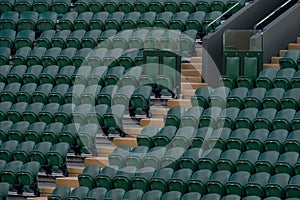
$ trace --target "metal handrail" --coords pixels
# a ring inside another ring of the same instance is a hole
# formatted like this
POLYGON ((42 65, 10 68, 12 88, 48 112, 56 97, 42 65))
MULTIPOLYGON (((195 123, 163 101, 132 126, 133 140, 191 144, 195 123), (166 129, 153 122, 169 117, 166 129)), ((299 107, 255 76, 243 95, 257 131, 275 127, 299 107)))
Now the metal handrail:
POLYGON ((254 26, 254 30, 257 30, 258 26, 260 26, 262 24, 274 15, 280 10, 290 3, 291 2, 295 0, 289 0, 287 1, 283 4, 277 8, 267 16, 256 24, 254 26))
POLYGON ((245 0, 240 0, 240 1, 233 5, 230 9, 226 10, 223 14, 218 17, 206 26, 206 30, 207 29, 211 26, 217 21, 223 17, 227 14, 242 2, 245 0))

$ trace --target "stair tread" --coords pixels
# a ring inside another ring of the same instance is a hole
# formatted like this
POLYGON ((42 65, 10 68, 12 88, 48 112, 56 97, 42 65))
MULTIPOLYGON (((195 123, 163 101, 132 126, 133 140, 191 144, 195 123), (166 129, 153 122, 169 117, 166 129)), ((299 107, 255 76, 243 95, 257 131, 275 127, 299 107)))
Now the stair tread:
POLYGON ((138 146, 136 138, 133 138, 125 137, 123 138, 114 138, 113 143, 114 145, 119 146, 125 145, 129 146, 133 148, 133 147, 137 147, 138 146))

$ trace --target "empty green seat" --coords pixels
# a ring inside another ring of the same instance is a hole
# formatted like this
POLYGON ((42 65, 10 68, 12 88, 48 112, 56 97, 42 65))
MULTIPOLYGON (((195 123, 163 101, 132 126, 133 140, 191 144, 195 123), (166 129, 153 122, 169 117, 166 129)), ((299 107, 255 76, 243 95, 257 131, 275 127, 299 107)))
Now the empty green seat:
MULTIPOLYGON (((138 86, 138 81, 142 73, 142 67, 138 66, 134 67, 130 67, 121 78, 119 81, 120 85, 123 86, 129 85, 134 86, 138 86)), ((125 61, 125 59, 130 59, 128 58, 123 57, 125 61)))
POLYGON ((2 13, 0 19, 1 25, 0 23, 0 28, 1 30, 10 29, 15 30, 17 25, 17 22, 19 18, 19 12, 11 11, 7 11, 7 10, 3 12, 0 13, 2 13))
POLYGON ((91 112, 87 113, 86 118, 87 116, 87 121, 88 123, 92 123, 99 124, 101 126, 105 125, 104 124, 103 119, 105 113, 106 113, 109 106, 105 104, 98 104, 100 105, 93 106, 90 111, 91 112))
POLYGON ((272 122, 275 117, 277 113, 277 110, 273 108, 268 108, 266 109, 260 110, 257 115, 253 122, 255 130, 256 129, 262 128, 265 129, 272 130, 273 128, 272 122))
POLYGON ((117 85, 118 82, 120 78, 124 75, 125 71, 125 68, 122 66, 116 66, 111 68, 110 68, 107 73, 108 74, 104 75, 104 83, 106 86, 113 85, 117 85))
POLYGON ((182 1, 177 0, 171 1, 173 0, 166 0, 168 1, 164 1, 164 10, 166 11, 170 11, 174 13, 178 12, 179 10, 179 3, 182 1))
POLYGON ((35 102, 37 103, 32 103, 27 106, 25 111, 23 113, 23 120, 26 121, 30 122, 31 123, 39 121, 38 116, 39 113, 41 112, 44 105, 44 104, 40 102, 35 102))
POLYGON ((43 70, 43 66, 39 65, 34 65, 29 67, 28 66, 27 72, 23 74, 22 79, 23 77, 23 83, 39 83, 38 78, 39 80, 39 75, 41 74, 43 70))
POLYGON ((120 188, 125 190, 126 191, 130 190, 131 188, 131 180, 134 176, 137 170, 137 168, 133 166, 127 166, 119 169, 117 174, 113 179, 114 188, 120 188))
POLYGON ((211 5, 212 0, 199 0, 201 1, 196 1, 195 6, 196 11, 203 11, 207 13, 209 13, 211 10, 210 3, 211 5))
POLYGON ((87 113, 89 113, 92 106, 91 104, 82 104, 77 106, 76 106, 72 114, 71 115, 72 122, 82 124, 80 125, 86 124, 86 117, 87 113))
POLYGON ((29 55, 27 57, 27 65, 29 66, 38 65, 42 63, 42 55, 43 57, 47 49, 44 47, 34 47, 31 51, 29 55))
POLYGON ((134 190, 130 190, 125 193, 123 197, 123 199, 130 199, 135 198, 137 200, 141 200, 143 196, 144 192, 142 190, 136 189, 132 189, 134 190))
POLYGON ((267 141, 265 142, 266 144, 266 150, 276 150, 280 152, 282 152, 285 145, 286 147, 287 146, 286 144, 284 145, 284 143, 287 139, 288 133, 288 131, 283 129, 280 129, 272 131, 268 137, 267 141))
POLYGON ((81 44, 83 48, 95 48, 97 45, 97 40, 99 36, 100 38, 101 30, 92 30, 87 32, 86 32, 84 36, 81 41, 81 44))
POLYGON ((241 172, 237 172, 231 175, 229 180, 227 184, 226 182, 225 189, 226 187, 226 193, 229 195, 233 195, 233 194, 241 196, 244 194, 244 187, 247 183, 249 179, 251 174, 249 172, 243 171, 239 171, 241 172))
POLYGON ((247 150, 257 150, 263 152, 265 149, 265 143, 264 145, 265 139, 266 141, 269 133, 269 130, 261 128, 260 129, 256 129, 250 133, 250 134, 247 140, 246 139, 246 144, 247 150))
POLYGON ((17 101, 20 102, 24 102, 31 103, 32 101, 32 97, 31 99, 32 94, 36 89, 37 88, 37 84, 35 83, 26 83, 28 84, 24 84, 21 88, 19 92, 17 92, 16 97, 17 101))
POLYGON ((154 147, 153 138, 158 132, 159 128, 156 126, 147 126, 142 129, 141 134, 140 133, 137 137, 137 142, 139 146, 148 146, 149 148, 154 147))
POLYGON ((20 65, 12 67, 10 71, 7 75, 6 78, 8 83, 13 83, 15 82, 22 83, 22 78, 23 74, 27 71, 27 66, 25 65, 20 65))
POLYGON ((33 10, 39 13, 45 12, 51 9, 52 1, 53 0, 34 0, 33 3, 33 10))
MULTIPOLYGON (((78 123, 70 123, 66 125, 65 125, 61 131, 58 135, 58 138, 59 142, 65 142, 69 144, 71 149, 75 150, 76 148, 76 140, 79 129, 80 131, 81 125, 78 123)), ((79 152, 74 152, 77 153, 79 152)))
POLYGON ((180 50, 184 53, 182 54, 188 57, 195 55, 195 43, 197 36, 198 31, 193 29, 189 29, 181 33, 178 43, 179 41, 180 45, 180 50))
POLYGON ((71 191, 71 187, 69 186, 57 186, 57 188, 56 186, 50 195, 49 195, 48 199, 50 200, 65 199, 70 195, 71 191))
POLYGON ((92 49, 90 48, 83 48, 79 50, 75 53, 75 54, 72 59, 73 64, 75 67, 79 67, 84 63, 85 59, 89 56, 92 51, 92 49))
POLYGON ((131 180, 131 182, 133 190, 140 190, 144 192, 148 191, 150 186, 150 179, 153 175, 155 171, 155 169, 151 167, 145 167, 137 170, 135 175, 131 180))
POLYGON ((220 17, 222 14, 222 12, 218 11, 214 11, 207 13, 205 16, 204 21, 203 19, 202 24, 204 32, 204 33, 208 33, 212 31, 221 23, 221 19, 220 17), (207 25, 212 24, 209 26, 207 25))
POLYGON ((271 176, 269 173, 263 172, 258 172, 258 173, 251 175, 251 176, 248 183, 247 183, 245 187, 245 191, 247 196, 253 195, 263 197, 265 192, 264 188, 267 184, 271 176))
POLYGON ((197 192, 191 192, 183 194, 181 200, 186 200, 190 199, 199 200, 201 199, 201 194, 197 192))
POLYGON ((172 12, 163 12, 159 14, 158 14, 153 22, 153 27, 162 28, 168 28, 169 26, 169 24, 172 18, 173 14, 172 12))
POLYGON ((19 92, 21 88, 21 84, 19 83, 11 83, 7 85, 6 86, 0 93, 0 97, 1 101, 9 101, 14 103, 16 100, 16 96, 18 92, 19 92))
POLYGON ((251 173, 254 173, 255 171, 255 164, 258 159, 260 155, 260 152, 256 150, 250 150, 242 152, 239 158, 236 162, 235 164, 236 164, 237 171, 243 171, 251 173))
MULTIPOLYGON (((90 53, 86 59, 87 60, 83 63, 87 63, 90 66, 94 67, 101 66, 106 66, 103 61, 103 59, 107 53, 108 51, 108 49, 106 48, 97 48, 90 52, 90 53)), ((105 40, 105 44, 107 41, 108 40, 105 40)), ((110 45, 112 45, 111 42, 110 43, 109 41, 110 45)), ((99 44, 100 45, 103 43, 99 44)), ((102 33, 104 33, 103 31, 102 33)))
POLYGON ((50 30, 54 29, 57 21, 58 16, 56 12, 50 11, 46 11, 48 12, 44 12, 40 14, 39 13, 38 21, 37 19, 36 25, 37 31, 43 31, 50 30))
POLYGON ((30 153, 30 159, 31 161, 35 161, 39 162, 42 166, 47 163, 46 156, 47 153, 50 149, 52 145, 50 142, 40 142, 42 143, 37 143, 34 148, 30 153))
POLYGON ((131 36, 133 32, 132 30, 124 30, 120 32, 117 35, 112 38, 111 38, 114 49, 115 48, 127 49, 129 44, 129 39, 131 36))
POLYGON ((266 91, 266 89, 264 88, 255 88, 251 90, 247 93, 247 95, 244 99, 244 104, 246 108, 248 108, 252 107, 260 109, 262 106, 262 99, 264 98, 266 91))
POLYGON ((7 199, 10 186, 9 183, 5 182, 1 182, 0 185, 0 189, 1 187, 0 192, 0 198, 3 199, 7 199))
POLYGON ((10 110, 10 111, 7 112, 7 119, 10 121, 14 122, 14 123, 22 120, 22 114, 26 109, 28 105, 28 103, 24 102, 19 102, 14 104, 13 104, 10 110))
POLYGON ((75 72, 76 69, 75 66, 64 66, 64 68, 63 66, 55 76, 55 83, 58 84, 70 84, 71 82, 71 77, 75 72))
POLYGON ((178 191, 170 191, 165 193, 164 193, 162 197, 160 198, 163 200, 172 200, 170 199, 175 200, 180 200, 182 193, 178 191))
MULTIPOLYGON (((185 168, 187 169, 181 169, 174 172, 172 176, 169 180, 168 182, 169 184, 170 191, 177 191, 181 193, 185 193, 187 190, 187 183, 192 175, 193 171, 191 169, 185 168)), ((180 195, 181 197, 181 194, 180 195)))
POLYGON ((228 139, 227 140, 227 145, 229 149, 238 149, 242 151, 244 151, 246 149, 245 142, 247 138, 248 138, 250 133, 250 129, 244 128, 239 128, 233 131, 232 131, 228 139))
POLYGON ((160 163, 160 162, 162 158, 165 154, 168 148, 159 146, 160 147, 155 147, 150 149, 147 154, 144 158, 143 161, 144 167, 150 167, 156 169, 157 169, 161 168, 160 163))
POLYGON ((299 178, 300 176, 298 175, 291 177, 288 183, 288 184, 285 188, 285 193, 287 198, 297 198, 299 194, 299 184, 298 184, 300 179, 299 178))
POLYGON ((68 12, 64 14, 58 21, 58 23, 60 30, 73 30, 74 28, 74 20, 78 17, 78 13, 76 12, 68 12))
POLYGON ((77 138, 77 145, 75 151, 76 149, 76 154, 84 153, 88 153, 93 154, 95 142, 96 135, 99 131, 99 126, 96 124, 86 124, 82 126, 81 125, 77 138))
POLYGON ((259 87, 263 87, 267 89, 268 90, 274 87, 273 83, 273 79, 275 78, 278 71, 277 69, 273 68, 268 68, 263 70, 262 70, 256 80, 256 86, 259 87))
POLYGON ((164 10, 164 3, 165 1, 150 0, 148 3, 149 9, 151 11, 158 13, 162 13, 164 10))
POLYGON ((43 84, 39 86, 38 87, 34 93, 33 91, 32 98, 33 102, 36 102, 47 103, 48 99, 48 96, 51 91, 52 91, 53 87, 53 85, 51 84, 43 84))
POLYGON ((235 128, 235 122, 239 114, 240 110, 239 108, 231 107, 232 108, 227 108, 221 111, 220 114, 217 119, 217 125, 219 128, 223 127, 233 129, 235 128))
POLYGON ((12 105, 12 102, 8 101, 3 101, 5 102, 1 102, 0 105, 0 120, 3 121, 7 119, 7 114, 10 109, 12 105))
POLYGON ((42 65, 45 66, 56 65, 57 63, 57 59, 60 54, 62 50, 60 47, 52 47, 54 48, 47 49, 47 50, 43 56, 42 57, 42 65))
POLYGON ((24 47, 32 47, 33 45, 33 44, 35 37, 35 32, 31 30, 23 30, 19 32, 18 32, 15 39, 15 47, 18 49, 24 47))
POLYGON ((205 109, 202 114, 202 115, 199 120, 199 127, 209 127, 216 128, 217 126, 217 117, 219 116, 222 109, 219 107, 211 107, 206 109, 205 109))
POLYGON ((299 107, 299 95, 298 97, 299 88, 295 88, 291 89, 285 92, 283 98, 282 96, 280 103, 281 101, 282 109, 289 108, 296 109, 296 111, 299 107))
POLYGON ((178 168, 178 161, 180 157, 184 154, 185 150, 183 147, 173 147, 166 150, 165 155, 161 158, 160 166, 163 167, 169 167, 175 170, 179 169, 178 168))
POLYGON ((193 128, 198 128, 199 126, 199 120, 204 110, 202 107, 198 106, 194 106, 192 107, 187 109, 185 113, 182 115, 181 120, 181 127, 190 126, 195 127, 193 128))
POLYGON ((83 104, 88 104, 95 105, 95 100, 96 102, 95 97, 100 93, 101 87, 102 86, 96 85, 89 85, 89 86, 85 88, 84 92, 80 95, 82 105, 83 104))
POLYGON ((82 39, 84 36, 86 32, 85 30, 76 30, 72 32, 66 40, 66 43, 67 47, 72 47, 78 49, 82 48, 81 47, 81 43, 82 39))
POLYGON ((123 19, 121 21, 121 26, 122 30, 131 29, 137 28, 136 24, 138 19, 139 21, 140 13, 138 12, 131 12, 129 13, 124 15, 123 19))
POLYGON ((170 29, 174 30, 178 30, 182 31, 185 30, 185 26, 187 19, 188 21, 189 13, 185 11, 180 11, 182 12, 175 13, 172 17, 172 18, 169 23, 169 25, 170 29))
POLYGON ((31 50, 31 48, 29 47, 23 47, 18 49, 15 55, 13 55, 12 60, 14 66, 18 65, 22 65, 26 64, 26 59, 29 54, 30 54, 31 50))
POLYGON ((152 87, 148 86, 142 86, 138 88, 137 88, 132 95, 130 100, 129 107, 130 116, 133 117, 134 117, 138 114, 146 114, 147 117, 149 117, 150 102, 150 98, 152 91, 152 87))
POLYGON ((200 169, 202 170, 195 171, 188 182, 188 186, 189 192, 197 192, 201 193, 201 194, 206 192, 206 184, 210 177, 212 173, 213 172, 207 169, 200 169))
POLYGON ((292 68, 288 68, 286 69, 282 69, 277 72, 276 76, 277 77, 273 79, 274 86, 277 88, 282 88, 286 90, 287 90, 291 89, 292 85, 291 84, 291 79, 293 78, 296 71, 296 70, 292 68))
POLYGON ((54 0, 52 1, 51 10, 59 14, 63 14, 69 11, 70 5, 71 7, 70 3, 71 5, 71 0, 54 0))
POLYGON ((141 12, 139 13, 144 13, 148 11, 149 11, 149 9, 148 5, 150 1, 148 0, 144 1, 138 0, 136 1, 135 1, 133 5, 134 7, 134 11, 141 12))
POLYGON ((281 109, 281 105, 280 101, 284 94, 285 90, 282 88, 274 88, 269 90, 268 90, 265 95, 265 96, 262 101, 263 105, 263 108, 274 108, 278 110, 281 109))
POLYGON ((214 193, 222 195, 225 193, 225 185, 228 181, 230 177, 231 173, 231 172, 224 170, 220 170, 213 173, 210 178, 206 184, 207 192, 210 193, 214 193))
POLYGON ((256 172, 265 172, 269 174, 275 173, 274 172, 275 163, 277 162, 277 161, 279 157, 280 153, 277 151, 267 151, 261 154, 260 155, 258 159, 255 163, 255 168, 256 172))
POLYGON ((85 85, 81 84, 77 84, 69 88, 66 94, 64 95, 65 103, 72 103, 78 105, 76 104, 80 104, 80 96, 83 92, 85 88, 85 85))
POLYGON ((9 54, 10 56, 11 52, 10 48, 6 47, 0 47, 0 63, 1 65, 5 65, 8 64, 9 58, 9 54))
POLYGON ((17 25, 18 29, 21 30, 35 30, 37 21, 38 21, 39 14, 37 12, 33 11, 27 11, 20 14, 19 19, 17 25))
POLYGON ((99 187, 105 188, 109 190, 112 189, 113 185, 113 184, 112 180, 114 176, 116 176, 117 173, 119 168, 117 166, 111 165, 109 166, 105 166, 101 171, 96 177, 95 183, 96 183, 97 188, 101 188, 99 187))
POLYGON ((137 28, 143 28, 152 27, 154 21, 156 16, 156 12, 146 12, 142 14, 141 14, 139 18, 136 23, 137 28))
POLYGON ((135 89, 135 87, 131 85, 125 85, 127 86, 120 87, 116 93, 113 97, 112 101, 114 102, 111 104, 121 104, 125 106, 128 106, 129 105, 129 101, 135 89))
POLYGON ((71 48, 67 48, 61 51, 59 55, 58 55, 56 59, 58 61, 56 61, 58 66, 63 67, 63 66, 72 65, 73 61, 72 59, 75 55, 77 50, 76 48, 70 47, 71 48))
POLYGON ((147 153, 149 149, 147 146, 138 146, 134 148, 133 148, 125 158, 124 161, 126 166, 133 166, 139 169, 144 166, 142 161, 145 156, 147 153))
POLYGON ((191 97, 191 101, 193 106, 200 106, 204 108, 207 108, 208 106, 208 99, 211 95, 212 91, 212 88, 210 87, 202 87, 198 88, 195 92, 195 95, 191 97))
MULTIPOLYGON (((10 141, 3 142, 0 147, 1 147, 0 150, 1 160, 3 160, 7 162, 7 163, 12 161, 13 158, 12 157, 13 152, 16 150, 17 146, 19 143, 18 141, 14 140, 8 140, 10 141)), ((2 180, 3 182, 3 179, 2 180)))
POLYGON ((49 94, 48 96, 49 102, 50 103, 57 103, 62 104, 64 102, 64 98, 63 98, 67 91, 68 91, 69 87, 69 85, 67 84, 58 84, 60 85, 56 85, 49 94))
POLYGON ((207 144, 209 148, 219 148, 217 149, 225 150, 226 148, 226 141, 229 137, 231 133, 231 129, 227 127, 220 127, 222 128, 215 129, 212 133, 208 139, 207 137, 207 144))
POLYGON ((153 141, 155 146, 165 146, 169 144, 172 140, 176 133, 177 129, 177 127, 173 126, 165 126, 153 137, 153 141))
POLYGON ((89 191, 90 191, 88 187, 82 186, 75 188, 71 191, 70 195, 66 198, 66 200, 70 200, 75 199, 82 200, 86 197, 88 196, 89 191))
POLYGON ((104 114, 104 124, 102 128, 102 129, 106 135, 113 134, 118 134, 122 137, 124 137, 126 133, 123 130, 123 116, 125 112, 125 107, 126 106, 118 104, 120 105, 113 105, 108 109, 106 114, 104 114))
POLYGON ((194 137, 195 133, 195 128, 190 126, 186 126, 178 129, 174 138, 173 137, 172 146, 175 147, 179 147, 188 148, 190 146, 191 142, 194 137))
POLYGON ((120 188, 114 188, 116 189, 109 190, 106 194, 105 199, 111 199, 122 200, 123 197, 126 191, 124 189, 120 188))
POLYGON ((61 132, 63 128, 63 124, 59 122, 57 122, 48 124, 47 125, 41 135, 41 138, 43 142, 51 142, 52 144, 56 144, 58 141, 58 136, 60 132, 61 132))
POLYGON ((71 75, 71 81, 73 85, 82 84, 86 85, 88 77, 92 69, 90 66, 82 66, 78 68, 77 68, 74 74, 71 75))
POLYGON ((87 200, 100 200, 104 198, 107 192, 107 189, 102 187, 97 187, 99 188, 94 188, 89 191, 88 196, 84 199, 87 200))
POLYGON ((156 170, 153 176, 150 180, 150 187, 152 191, 155 190, 160 190, 162 192, 166 192, 168 189, 168 182, 172 176, 172 175, 174 171, 172 168, 163 168, 156 170))
POLYGON ((123 18, 125 14, 124 12, 114 12, 112 13, 111 13, 105 21, 105 26, 107 30, 111 29, 118 30, 116 31, 120 30, 121 21, 123 18))
POLYGON ((238 116, 235 121, 236 128, 246 128, 251 130, 255 127, 252 126, 254 125, 253 122, 257 115, 258 111, 258 109, 256 108, 247 108, 245 109, 240 111, 240 112, 238 116))
POLYGON ((76 2, 75 1, 74 7, 74 11, 80 13, 85 12, 89 10, 89 4, 90 0, 80 0, 76 2))
POLYGON ((208 101, 211 107, 219 107, 224 108, 226 105, 226 100, 229 94, 230 90, 229 88, 221 86, 222 87, 218 87, 214 89, 213 89, 211 94, 208 98, 208 101))
POLYGON ((91 30, 99 30, 104 31, 105 29, 105 19, 106 21, 109 15, 109 13, 107 12, 98 12, 96 13, 95 13, 90 21, 89 26, 91 30))
POLYGON ((4 169, 1 172, 1 180, 2 182, 6 182, 10 184, 10 188, 13 189, 14 189, 14 185, 17 184, 17 180, 16 178, 17 174, 21 169, 23 165, 23 162, 21 161, 11 161, 6 164, 4 169))
POLYGON ((220 170, 226 170, 231 172, 232 173, 236 171, 236 166, 235 164, 238 159, 239 159, 241 152, 240 150, 234 149, 230 149, 225 151, 221 154, 220 159, 218 159, 216 163, 217 165, 217 169, 220 170))
POLYGON ((296 111, 293 109, 284 109, 278 112, 273 120, 273 127, 275 130, 280 129, 291 130, 291 122, 294 118, 296 111))
POLYGON ((244 108, 244 103, 243 101, 245 97, 246 97, 249 90, 248 89, 248 88, 243 87, 239 87, 230 91, 230 92, 227 98, 227 106, 230 107, 236 107, 241 109, 244 108))
POLYGON ((299 131, 297 130, 295 130, 289 133, 287 139, 286 137, 286 141, 284 141, 284 147, 286 152, 293 151, 298 152, 299 146, 298 139, 298 135, 299 131))
POLYGON ((300 56, 300 51, 298 50, 289 50, 285 52, 282 58, 279 59, 280 68, 282 69, 287 68, 291 68, 298 69, 298 65, 297 63, 300 56))
POLYGON ((198 168, 198 160, 201 158, 203 150, 200 148, 190 148, 192 149, 188 149, 179 160, 179 166, 181 169, 188 168, 194 171, 196 171, 198 168))
POLYGON ((274 175, 270 178, 268 183, 265 187, 265 192, 266 196, 270 196, 282 198, 285 196, 285 192, 284 188, 287 186, 290 179, 290 175, 284 173, 281 173, 274 175))
POLYGON ((216 163, 219 158, 220 158, 222 151, 221 149, 220 149, 215 148, 206 150, 202 153, 202 157, 200 158, 198 162, 199 164, 199 169, 208 169, 212 171, 215 171, 217 168, 216 163))
POLYGON ((108 85, 107 87, 106 85, 96 97, 98 104, 105 104, 109 106, 111 105, 113 96, 115 95, 118 89, 118 86, 114 85, 108 85))
POLYGON ((299 157, 299 153, 297 152, 286 152, 282 154, 281 154, 278 159, 276 163, 275 164, 275 173, 277 174, 281 173, 285 173, 291 175, 291 176, 295 174, 294 166, 297 162, 299 157))
POLYGON ((2 83, 6 83, 7 81, 7 75, 11 72, 9 71, 13 68, 12 67, 11 65, 2 65, 0 69, 0 82, 2 83))
POLYGON ((29 162, 30 160, 29 153, 30 155, 30 153, 33 149, 35 145, 35 142, 31 141, 25 141, 20 143, 19 143, 16 149, 13 153, 13 160, 19 160, 23 162, 24 163, 29 162))
POLYGON ((48 164, 44 166, 44 167, 46 174, 50 174, 53 172, 63 172, 61 173, 65 176, 68 176, 68 171, 66 163, 66 157, 70 147, 68 143, 57 143, 52 146, 50 150, 47 154, 46 156, 48 164))
POLYGON ((24 137, 26 141, 32 141, 36 143, 39 143, 41 140, 41 135, 44 130, 45 130, 46 124, 45 122, 35 122, 31 124, 30 125, 26 131, 25 130, 24 137))
POLYGON ((164 118, 165 124, 165 126, 174 126, 178 128, 179 127, 181 118, 185 111, 185 108, 182 106, 176 106, 171 108, 170 108, 167 114, 164 118))
POLYGON ((63 30, 56 32, 54 36, 52 37, 51 41, 52 47, 56 47, 65 48, 66 46, 66 40, 69 36, 71 33, 71 31, 69 30, 63 30))
POLYGON ((89 10, 93 12, 94 13, 96 13, 104 10, 103 6, 103 2, 100 2, 96 0, 91 0, 88 5, 89 5, 89 10))

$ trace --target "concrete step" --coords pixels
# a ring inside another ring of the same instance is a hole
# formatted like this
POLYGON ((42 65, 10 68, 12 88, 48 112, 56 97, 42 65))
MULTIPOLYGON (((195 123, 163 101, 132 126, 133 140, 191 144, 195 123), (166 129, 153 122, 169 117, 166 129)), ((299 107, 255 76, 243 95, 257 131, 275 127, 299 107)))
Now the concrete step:
POLYGON ((278 64, 272 64, 267 63, 263 64, 263 69, 270 68, 274 68, 279 70, 280 69, 280 65, 278 64))
POLYGON ((166 105, 170 108, 177 106, 185 106, 183 107, 188 108, 192 107, 190 99, 172 99, 168 101, 168 105, 166 105))
POLYGON ((300 50, 300 44, 296 43, 291 43, 288 45, 288 49, 291 50, 300 50))

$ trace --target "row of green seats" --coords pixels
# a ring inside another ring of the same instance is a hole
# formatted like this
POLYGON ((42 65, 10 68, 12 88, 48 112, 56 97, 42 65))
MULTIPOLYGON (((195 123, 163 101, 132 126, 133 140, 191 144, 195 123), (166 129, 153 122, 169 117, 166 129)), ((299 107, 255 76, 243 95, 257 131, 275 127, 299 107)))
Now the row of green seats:
POLYGON ((224 12, 228 9, 232 7, 233 5, 237 4, 236 8, 231 12, 234 13, 245 5, 245 1, 219 0, 195 0, 191 1, 181 0, 166 0, 162 1, 152 0, 143 1, 137 0, 126 1, 116 0, 107 0, 103 2, 97 2, 93 0, 79 0, 74 5, 74 10, 80 13, 88 11, 94 12, 105 11, 111 13, 118 11, 121 11, 127 13, 134 11, 137 11, 143 13, 148 11, 152 11, 158 13, 166 11, 175 12, 182 11, 186 11, 190 13, 197 11, 203 11, 207 12, 214 11, 219 11, 224 12))
POLYGON ((22 13, 28 11, 35 11, 39 13, 45 12, 48 11, 54 11, 60 14, 67 13, 70 9, 71 4, 71 0, 63 0, 65 1, 59 0, 2 0, 0 4, 0 12, 2 13, 6 11, 15 11, 19 13, 22 13))
POLYGON ((287 50, 279 60, 280 67, 281 69, 292 68, 298 70, 300 65, 300 51, 298 50, 287 50))
MULTIPOLYGON (((35 144, 35 143, 31 141, 19 142, 15 140, 10 140, 1 144, 0 148, 1 162, 4 167, 4 163, 14 162, 18 162, 22 164, 30 162, 37 162, 39 167, 34 168, 37 172, 42 171, 49 175, 54 172, 61 173, 66 176, 68 175, 68 172, 66 164, 66 160, 67 154, 70 148, 68 143, 63 142, 55 144, 51 144, 50 142, 43 142, 35 144)), ((16 179, 11 177, 6 180, 11 182, 16 179)), ((3 173, 0 177, 3 178, 3 173)), ((17 167, 18 165, 14 166, 17 167)))
POLYGON ((99 188, 109 190, 118 189, 122 189, 125 191, 136 190, 140 190, 144 192, 151 191, 159 191, 163 193, 167 193, 170 191, 176 191, 183 194, 195 192, 203 195, 213 193, 219 194, 221 196, 229 195, 248 196, 257 195, 255 196, 265 197, 272 196, 281 198, 294 197, 299 194, 299 186, 295 186, 299 181, 299 175, 290 175, 285 173, 271 174, 267 172, 260 171, 252 174, 247 171, 229 172, 231 171, 223 170, 212 171, 209 169, 201 169, 193 172, 192 170, 187 168, 176 170, 169 168, 164 168, 156 169, 149 167, 138 169, 134 167, 127 167, 119 168, 115 166, 108 166, 101 169, 99 166, 92 165, 85 168, 82 174, 79 175, 79 181, 80 187, 85 187, 89 189, 94 189, 99 188))
POLYGON ((32 193, 37 196, 41 195, 40 194, 37 181, 38 177, 38 173, 41 166, 39 162, 33 161, 25 163, 21 161, 15 160, 17 161, 6 162, 2 160, 0 160, 1 162, 1 167, 0 171, 1 177, 0 181, 1 183, 1 197, 2 199, 6 199, 5 195, 6 196, 8 195, 8 191, 16 191, 18 195, 22 195, 24 193, 22 192, 32 193), (3 191, 5 191, 4 195, 3 191))
POLYGON ((101 32, 100 30, 93 30, 89 31, 81 30, 77 30, 72 32, 69 30, 63 30, 56 32, 54 30, 50 30, 43 32, 37 40, 38 46, 47 48, 54 47, 59 47, 63 49, 72 47, 77 49, 86 48, 105 48, 110 49, 114 48, 131 49, 137 48, 138 49, 150 48, 165 49, 176 51, 180 53, 186 52, 191 53, 194 49, 194 45, 197 35, 197 30, 191 30, 185 31, 181 33, 177 31, 172 30, 156 29, 146 29, 142 29, 132 30, 127 30, 119 32, 115 30, 109 30, 101 32))

